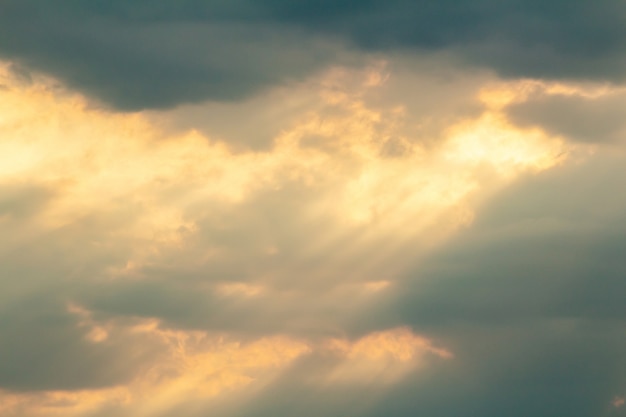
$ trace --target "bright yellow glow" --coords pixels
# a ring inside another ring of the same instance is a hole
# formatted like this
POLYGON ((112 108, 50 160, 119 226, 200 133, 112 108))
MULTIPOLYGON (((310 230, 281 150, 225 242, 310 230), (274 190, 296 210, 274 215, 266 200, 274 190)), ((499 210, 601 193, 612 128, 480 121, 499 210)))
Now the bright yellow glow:
POLYGON ((221 393, 244 387, 260 378, 267 380, 276 372, 298 357, 311 351, 307 344, 297 340, 279 336, 261 338, 245 344, 237 341, 230 341, 221 336, 211 336, 203 332, 193 332, 162 330, 153 322, 137 329, 138 331, 159 339, 169 347, 170 353, 168 361, 157 364, 129 387, 133 400, 133 416, 149 416, 167 409, 178 404, 182 401, 211 398, 221 393))
POLYGON ((221 284, 217 287, 217 291, 220 295, 227 296, 238 296, 251 297, 259 295, 263 292, 263 287, 256 285, 252 285, 244 283, 225 283, 221 284))
MULTIPOLYGON (((370 109, 354 94, 336 89, 337 82, 328 82, 334 88, 321 91, 321 98, 341 111, 334 115, 307 114, 276 138, 276 145, 271 151, 234 153, 226 146, 192 131, 177 137, 165 137, 140 114, 120 115, 88 108, 80 97, 60 94, 47 88, 44 80, 29 87, 14 87, 0 92, 1 133, 0 150, 0 178, 2 182, 31 181, 48 185, 59 193, 42 218, 48 227, 58 227, 90 213, 111 210, 120 211, 131 202, 140 208, 124 233, 169 245, 181 244, 179 230, 194 230, 194 219, 185 215, 184 208, 204 201, 208 204, 236 204, 260 188, 281 188, 283 182, 297 180, 313 190, 323 186, 328 194, 319 196, 317 205, 309 215, 333 216, 342 228, 367 225, 384 234, 416 234, 444 217, 451 228, 466 222, 466 215, 456 218, 459 206, 478 186, 477 167, 492 166, 499 175, 490 179, 494 184, 511 178, 524 169, 545 169, 559 162, 566 150, 562 142, 548 138, 540 132, 518 132, 504 123, 495 110, 489 110, 476 120, 468 120, 449 128, 448 138, 439 147, 426 150, 422 145, 400 136, 405 152, 397 157, 384 157, 385 137, 393 136, 396 123, 402 112, 395 108, 388 111, 370 109), (313 146, 302 145, 309 138, 317 138, 313 146)), ((369 71, 364 84, 370 88, 382 85, 385 77, 379 72, 369 71)), ((516 92, 484 92, 486 103, 505 102, 510 99, 493 99, 500 94, 508 98, 516 92)))
POLYGON ((387 288, 391 285, 390 281, 384 280, 380 281, 375 281, 365 282, 364 286, 367 292, 378 292, 383 290, 387 288))

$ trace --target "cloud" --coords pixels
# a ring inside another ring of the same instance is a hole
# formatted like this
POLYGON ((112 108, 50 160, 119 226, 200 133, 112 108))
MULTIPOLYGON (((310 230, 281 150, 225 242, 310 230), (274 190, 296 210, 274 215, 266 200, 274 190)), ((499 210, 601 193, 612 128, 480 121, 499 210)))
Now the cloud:
MULTIPOLYGON (((492 81, 492 75, 482 71, 476 71, 452 69, 443 61, 426 62, 416 59, 394 55, 391 60, 369 59, 363 68, 349 68, 334 66, 313 77, 271 89, 263 93, 238 102, 217 102, 213 101, 179 106, 175 109, 160 110, 144 112, 153 122, 174 134, 196 129, 206 136, 226 142, 236 148, 268 149, 272 147, 274 140, 288 126, 293 126, 306 114, 316 114, 319 120, 331 119, 341 112, 347 114, 342 102, 334 98, 334 104, 329 102, 333 91, 336 96, 348 94, 359 99, 369 110, 389 112, 395 108, 393 137, 387 136, 388 145, 384 149, 390 156, 402 152, 405 140, 427 143, 437 142, 446 127, 466 118, 479 115, 484 106, 476 97, 485 84, 492 81), (326 100, 320 100, 321 91, 326 96, 326 100)), ((308 137, 305 142, 314 146, 320 146, 319 137, 308 137)))
MULTIPOLYGON (((88 105, 89 100, 50 78, 34 73, 26 83, 8 63, 0 67, 0 138, 0 225, 10 233, 0 234, 0 325, 9 338, 0 340, 1 415, 136 416, 204 415, 210 409, 217 416, 324 415, 403 415, 418 412, 428 415, 531 415, 553 410, 562 415, 601 415, 623 384, 624 349, 621 262, 623 203, 612 191, 621 188, 622 157, 603 147, 570 142, 543 129, 521 129, 509 120, 509 108, 530 98, 537 81, 501 81, 486 73, 407 74, 409 67, 378 64, 361 69, 336 68, 293 85, 283 108, 275 100, 288 95, 283 88, 224 112, 232 116, 266 106, 280 113, 263 146, 232 146, 226 129, 213 137, 210 124, 199 130, 185 129, 185 111, 123 114, 88 105)), ((242 144, 254 143, 254 126, 239 131, 242 144)))
POLYGON ((613 142, 623 141, 626 126, 624 124, 624 101, 626 97, 623 90, 615 88, 603 91, 597 88, 595 92, 590 88, 576 91, 550 92, 537 93, 531 98, 521 103, 515 104, 509 107, 508 116, 515 123, 521 126, 542 128, 556 135, 562 135, 573 140, 590 143, 613 142))
MULTIPOLYGON (((265 337, 244 343, 219 335, 212 335, 200 332, 185 332, 160 329, 157 322, 147 320, 133 323, 102 323, 110 333, 106 339, 88 340, 95 347, 108 344, 115 333, 125 333, 125 343, 134 340, 138 341, 129 352, 145 345, 160 352, 159 356, 148 363, 139 364, 136 357, 132 363, 119 363, 122 357, 116 356, 116 362, 98 363, 101 367, 122 366, 133 372, 132 377, 99 390, 84 384, 79 387, 65 387, 58 385, 45 390, 11 391, 0 392, 3 415, 22 415, 37 416, 60 415, 80 416, 103 412, 114 412, 118 415, 159 415, 183 403, 211 399, 218 395, 245 387, 261 377, 267 378, 296 358, 307 353, 310 349, 305 343, 285 337, 265 337)), ((92 313, 77 306, 71 306, 70 311, 87 318, 92 313)), ((94 347, 90 350, 82 349, 93 355, 94 347)))
POLYGON ((439 415, 477 414, 484 415, 540 415, 551 412, 576 416, 613 414, 606 408, 613 394, 623 388, 626 363, 622 353, 626 345, 622 329, 626 312, 620 296, 624 291, 623 245, 626 235, 624 227, 624 199, 614 193, 623 187, 624 156, 606 147, 585 161, 524 179, 497 196, 484 206, 472 224, 430 257, 417 262, 380 308, 362 316, 360 326, 391 326, 395 323, 407 323, 436 339, 456 353, 455 359, 468 368, 456 370, 436 388, 421 390, 417 397, 399 389, 365 415, 377 415, 384 411, 400 415, 408 410, 439 415))
MULTIPOLYGON (((354 326, 361 330, 407 323, 436 338, 458 354, 456 360, 471 368, 444 373, 428 387, 415 388, 418 382, 408 383, 392 391, 361 415, 402 415, 421 412, 430 415, 461 415, 468 412, 483 415, 542 415, 548 410, 567 415, 613 415, 606 405, 611 401, 611 393, 622 389, 625 364, 621 353, 626 346, 623 331, 625 312, 620 296, 624 291, 621 247, 624 240, 624 200, 614 191, 623 188, 623 153, 614 145, 589 148, 594 156, 577 156, 577 162, 524 179, 500 194, 483 206, 471 227, 462 231, 432 256, 416 260, 414 269, 392 287, 382 305, 362 315, 354 326)), ((595 104, 620 99, 620 91, 596 89, 593 98, 578 98, 595 90, 552 85, 550 94, 595 104)), ((536 95, 523 93, 515 105, 531 110, 536 95)), ((494 103, 507 102, 506 95, 490 93, 487 97, 494 103)), ((555 134, 569 136, 573 133, 559 132, 540 126, 555 134)), ((594 111, 583 113, 593 122, 594 111)), ((512 104, 504 104, 509 112, 512 104)))
POLYGON ((19 391, 95 389, 114 385, 128 381, 132 376, 135 369, 140 367, 145 363, 156 359, 155 347, 151 345, 140 345, 123 335, 115 334, 102 344, 92 344, 86 338, 84 330, 78 327, 72 316, 64 312, 47 297, 40 296, 28 298, 20 297, 19 302, 10 303, 1 313, 0 327, 4 336, 0 345, 0 352, 6 359, 0 367, 0 385, 5 389, 19 391), (127 349, 130 343, 134 348, 127 349))
POLYGON ((8 184, 0 188, 0 217, 27 217, 35 213, 41 209, 51 197, 51 191, 44 186, 39 186, 32 184, 8 184))
POLYGON ((531 0, 482 1, 463 4, 454 1, 428 0, 289 2, 283 0, 210 2, 161 0, 154 2, 94 2, 84 3, 65 0, 52 5, 42 0, 14 1, 3 1, 0 17, 0 54, 27 67, 44 71, 118 109, 170 108, 179 104, 215 100, 240 100, 268 87, 303 78, 325 66, 361 61, 363 53, 384 54, 398 51, 423 57, 433 54, 450 56, 462 66, 473 65, 489 68, 506 77, 561 78, 619 81, 623 78, 626 10, 621 2, 606 0, 590 3, 584 0, 543 2, 531 0))
POLYGON ((335 55, 336 47, 288 32, 277 33, 267 26, 238 24, 230 25, 226 22, 175 20, 164 19, 136 24, 89 7, 85 9, 77 4, 64 3, 51 8, 43 2, 3 2, 2 24, 3 30, 0 52, 3 56, 20 62, 23 67, 41 70, 62 79, 66 84, 90 93, 96 100, 126 111, 132 111, 144 108, 169 108, 181 103, 198 102, 209 98, 221 101, 239 100, 269 85, 285 83, 317 68, 335 55))

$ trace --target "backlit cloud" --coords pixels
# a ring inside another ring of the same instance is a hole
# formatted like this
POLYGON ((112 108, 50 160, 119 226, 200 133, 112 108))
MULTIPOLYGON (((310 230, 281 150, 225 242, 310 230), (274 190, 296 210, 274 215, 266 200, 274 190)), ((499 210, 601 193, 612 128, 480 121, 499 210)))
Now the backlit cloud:
POLYGON ((623 6, 607 0, 592 7, 575 0, 565 5, 509 1, 462 5, 445 2, 305 2, 296 8, 284 1, 79 3, 0 0, 0 207, 0 417, 68 417, 273 416, 527 416, 531 415, 606 416, 622 413, 625 367, 623 250, 625 234, 623 89, 623 6))

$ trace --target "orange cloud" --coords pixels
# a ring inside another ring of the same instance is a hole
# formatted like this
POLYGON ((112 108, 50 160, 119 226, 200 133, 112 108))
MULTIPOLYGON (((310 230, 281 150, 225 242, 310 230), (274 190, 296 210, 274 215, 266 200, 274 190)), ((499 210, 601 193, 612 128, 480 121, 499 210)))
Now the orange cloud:
POLYGON ((327 377, 329 382, 358 383, 389 383, 394 382, 417 367, 425 365, 428 356, 433 356, 442 359, 450 359, 454 357, 452 353, 443 348, 436 347, 428 338, 414 334, 409 328, 398 328, 385 331, 371 333, 354 342, 341 339, 330 340, 326 345, 327 349, 338 354, 343 358, 339 364, 327 377))

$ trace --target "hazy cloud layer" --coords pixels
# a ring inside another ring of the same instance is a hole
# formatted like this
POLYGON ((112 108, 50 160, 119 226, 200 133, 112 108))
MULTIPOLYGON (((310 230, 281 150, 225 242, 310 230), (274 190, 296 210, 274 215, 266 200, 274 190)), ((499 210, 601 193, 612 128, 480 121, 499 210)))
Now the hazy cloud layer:
MULTIPOLYGON (((610 113, 624 94, 616 87, 532 80, 501 80, 491 73, 452 66, 449 56, 416 63, 413 57, 390 55, 389 61, 371 60, 362 68, 336 66, 236 103, 198 103, 171 110, 129 113, 104 110, 57 80, 29 70, 36 61, 0 65, 0 342, 0 415, 25 417, 186 416, 380 416, 530 416, 623 416, 626 387, 624 286, 625 198, 621 197, 626 156, 619 140, 618 111, 610 113), (569 129, 561 114, 588 115, 588 128, 569 129)), ((350 27, 386 5, 371 2, 311 9, 306 17, 269 3, 235 8, 230 2, 206 13, 199 3, 185 2, 161 9, 126 3, 92 3, 88 6, 61 3, 50 10, 50 22, 71 17, 123 24, 215 19, 258 24, 271 21, 307 30, 345 35, 333 25, 333 16, 349 16, 350 37, 370 48, 350 27)), ((30 2, 1 5, 30 19, 30 2)), ((551 7, 524 3, 530 12, 551 16, 551 7)), ((124 108, 145 106, 145 96, 138 94, 124 108)), ((88 54, 83 67, 67 64, 79 72, 90 73, 88 54)), ((107 80, 93 78, 96 88, 111 89, 107 80)), ((189 100, 171 92, 169 105, 189 100)))
POLYGON ((620 81, 626 69, 623 51, 626 46, 626 6, 619 0, 586 1, 490 0, 467 2, 433 0, 303 1, 263 0, 210 1, 180 0, 88 2, 64 0, 51 3, 44 0, 4 0, 0 6, 0 55, 54 75, 73 86, 119 109, 169 108, 178 104, 211 100, 224 101, 239 100, 272 85, 285 84, 332 64, 344 64, 362 60, 356 52, 381 53, 400 51, 410 54, 443 54, 464 63, 489 68, 506 77, 561 78, 620 81))

